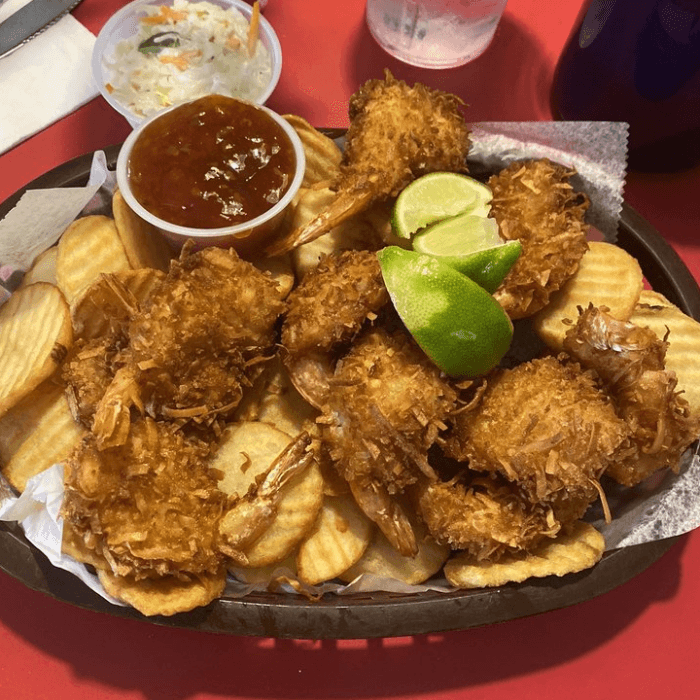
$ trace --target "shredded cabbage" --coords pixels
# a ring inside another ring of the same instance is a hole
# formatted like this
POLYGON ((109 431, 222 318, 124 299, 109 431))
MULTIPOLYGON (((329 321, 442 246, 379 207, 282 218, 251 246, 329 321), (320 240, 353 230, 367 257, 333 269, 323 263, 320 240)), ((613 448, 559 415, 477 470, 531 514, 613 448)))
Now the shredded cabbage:
POLYGON ((146 14, 139 20, 139 31, 132 37, 117 43, 113 57, 104 59, 105 65, 112 75, 105 87, 113 98, 139 116, 147 117, 167 107, 213 93, 255 101, 262 95, 271 78, 272 64, 270 54, 260 39, 256 39, 250 56, 248 45, 249 22, 236 8, 225 9, 209 2, 189 2, 185 0, 175 0, 172 7, 157 5, 144 7, 146 14), (152 54, 138 51, 142 42, 161 32, 178 32, 179 46, 162 48, 152 54))

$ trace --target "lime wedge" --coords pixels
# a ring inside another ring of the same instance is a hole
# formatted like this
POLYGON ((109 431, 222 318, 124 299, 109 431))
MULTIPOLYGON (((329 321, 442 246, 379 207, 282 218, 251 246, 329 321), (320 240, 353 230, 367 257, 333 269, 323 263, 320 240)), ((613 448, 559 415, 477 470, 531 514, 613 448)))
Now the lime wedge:
POLYGON ((522 246, 519 240, 512 240, 496 246, 476 251, 470 254, 457 256, 439 256, 439 260, 473 280, 491 294, 497 289, 521 254, 522 246))
POLYGON ((464 255, 480 250, 502 244, 497 222, 491 218, 486 218, 467 212, 439 222, 427 228, 413 237, 412 244, 414 250, 425 254, 438 256, 449 255, 464 255))
POLYGON ((469 209, 467 213, 484 218, 488 216, 491 209, 490 199, 489 202, 483 202, 477 203, 473 208, 469 209))
POLYGON ((437 258, 390 245, 377 253, 384 280, 396 310, 409 331, 426 354, 438 367, 451 376, 479 376, 496 366, 510 346, 513 332, 512 323, 496 300, 484 289, 475 282, 437 258))
POLYGON ((398 196, 392 213, 392 227, 398 237, 407 238, 421 229, 433 223, 478 208, 481 212, 492 199, 492 192, 486 185, 466 175, 448 172, 435 172, 423 176, 410 183, 398 196))

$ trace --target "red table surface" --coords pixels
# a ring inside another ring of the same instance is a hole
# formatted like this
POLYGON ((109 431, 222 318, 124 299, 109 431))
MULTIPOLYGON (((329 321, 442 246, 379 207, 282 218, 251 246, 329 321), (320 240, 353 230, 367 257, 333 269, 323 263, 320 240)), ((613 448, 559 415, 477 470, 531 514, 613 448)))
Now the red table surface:
MULTIPOLYGON (((495 626, 450 633, 391 639, 313 642, 224 636, 157 626, 85 611, 32 591, 6 574, 0 574, 0 699, 98 699, 331 698, 559 698, 573 700, 622 696, 636 698, 696 698, 700 675, 696 652, 700 644, 700 610, 697 593, 700 576, 700 534, 685 536, 645 572, 617 589, 580 605, 495 626)), ((467 101, 471 120, 551 120, 548 96, 555 63, 583 2, 579 0, 510 0, 492 46, 472 64, 446 72, 410 68, 385 55, 374 42, 364 24, 364 1, 270 0, 264 14, 279 34, 284 60, 281 81, 267 104, 278 112, 300 114, 316 125, 347 127, 347 100, 362 82, 390 68, 396 77, 453 91, 467 101)), ((130 131, 126 122, 100 97, 0 157, 0 201, 43 172, 73 157, 122 141, 130 131)), ((674 246, 696 278, 700 280, 699 214, 700 168, 671 175, 630 173, 625 198, 674 246)), ((84 0, 73 15, 96 34, 110 15, 126 3, 122 0, 84 0)))

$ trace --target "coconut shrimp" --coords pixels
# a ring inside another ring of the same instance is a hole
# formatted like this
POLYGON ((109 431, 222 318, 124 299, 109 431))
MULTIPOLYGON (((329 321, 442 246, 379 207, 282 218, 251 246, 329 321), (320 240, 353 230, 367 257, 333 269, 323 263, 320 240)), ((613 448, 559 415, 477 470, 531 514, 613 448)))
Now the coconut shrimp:
POLYGON ((323 442, 338 471, 348 483, 357 503, 370 518, 376 522, 395 548, 405 555, 416 554, 414 535, 400 497, 408 487, 423 478, 433 482, 437 477, 427 458, 428 451, 446 425, 444 420, 456 408, 458 393, 404 331, 389 333, 379 327, 365 332, 338 363, 330 382, 331 389, 320 419, 323 442))
POLYGON ((207 424, 231 413, 241 400, 244 387, 255 375, 262 363, 274 355, 277 319, 285 307, 274 281, 251 264, 240 259, 234 252, 215 248, 208 248, 195 253, 185 251, 143 306, 134 313, 128 325, 128 346, 120 355, 120 364, 96 408, 92 429, 102 447, 123 444, 128 433, 132 410, 158 418, 207 424))
POLYGON ((173 424, 140 418, 135 420, 124 444, 100 450, 94 436, 90 432, 65 462, 65 492, 62 515, 88 550, 96 555, 115 575, 142 578, 156 578, 167 575, 185 576, 220 572, 224 566, 224 557, 218 546, 218 524, 226 508, 226 496, 218 489, 215 473, 206 466, 211 447, 207 442, 186 437, 173 424))
POLYGON ((700 429, 700 417, 692 414, 687 402, 676 389, 677 379, 674 373, 665 369, 666 342, 649 329, 615 319, 603 310, 591 305, 581 313, 575 326, 568 331, 564 341, 564 349, 585 367, 594 370, 601 378, 629 432, 629 437, 619 450, 616 458, 609 466, 606 473, 621 484, 632 487, 655 472, 666 467, 676 468, 683 453, 698 436, 700 429))
POLYGON ((555 537, 561 529, 561 524, 554 516, 552 508, 545 504, 530 502, 517 485, 497 476, 486 476, 467 470, 462 474, 447 481, 434 481, 422 480, 413 490, 417 510, 431 534, 439 543, 448 545, 453 550, 465 551, 479 561, 486 560, 494 561, 504 554, 527 551, 546 538, 555 537))
POLYGON ((288 309, 282 329, 281 342, 286 352, 285 361, 295 386, 309 403, 320 410, 328 392, 328 378, 332 370, 332 355, 337 347, 349 345, 366 324, 374 322, 378 314, 389 302, 389 296, 383 282, 381 271, 376 255, 368 251, 345 251, 325 257, 316 268, 309 272, 288 298, 288 309))
POLYGON ((563 524, 579 519, 602 492, 599 479, 616 458, 627 437, 627 425, 617 414, 613 403, 594 374, 564 357, 549 356, 523 363, 512 369, 499 370, 486 380, 486 389, 470 409, 455 416, 444 443, 446 453, 453 458, 468 463, 471 469, 500 476, 517 486, 531 503, 550 507, 557 522, 563 524))
POLYGON ((467 172, 466 160, 470 145, 469 128, 461 112, 462 102, 456 96, 418 84, 411 87, 386 72, 385 78, 369 80, 349 99, 350 126, 346 136, 346 143, 338 177, 331 187, 336 193, 329 206, 310 221, 273 246, 268 253, 272 255, 281 254, 317 238, 351 216, 366 210, 373 204, 397 196, 402 189, 417 177, 435 171, 467 172))
POLYGON ((519 240, 522 245, 522 254, 494 295, 512 319, 529 317, 546 305, 551 297, 577 270, 580 260, 588 248, 586 237, 588 227, 583 218, 590 202, 584 194, 576 192, 569 182, 575 171, 545 159, 513 163, 489 179, 488 184, 493 192, 491 216, 495 218, 502 236, 507 240, 519 240))

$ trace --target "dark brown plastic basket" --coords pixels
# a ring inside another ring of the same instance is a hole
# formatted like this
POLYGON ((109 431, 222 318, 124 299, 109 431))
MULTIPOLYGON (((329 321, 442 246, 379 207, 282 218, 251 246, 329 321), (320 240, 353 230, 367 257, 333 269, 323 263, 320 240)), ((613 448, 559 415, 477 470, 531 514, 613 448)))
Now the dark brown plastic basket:
MULTIPOLYGON (((26 539, 18 525, 0 523, 0 568, 32 589, 87 609, 158 624, 229 634, 295 638, 360 638, 409 635, 472 628, 527 616, 576 604, 598 596, 630 580, 662 556, 676 540, 670 539, 608 552, 595 567, 587 571, 562 578, 551 577, 487 590, 423 593, 409 596, 384 593, 342 596, 328 595, 314 603, 301 596, 281 593, 256 594, 241 598, 222 597, 204 608, 170 617, 147 618, 131 608, 113 606, 93 592, 71 574, 55 568, 26 539)), ((700 320, 700 290, 694 278, 673 249, 637 212, 625 205, 622 212, 618 243, 637 258, 650 285, 688 314, 700 320)), ((92 153, 70 161, 43 175, 0 205, 0 220, 8 213, 26 189, 80 186, 86 183, 92 159, 92 153)), ((119 146, 105 149, 109 167, 114 167, 119 146)))

